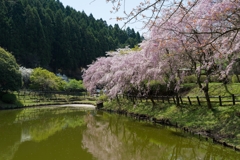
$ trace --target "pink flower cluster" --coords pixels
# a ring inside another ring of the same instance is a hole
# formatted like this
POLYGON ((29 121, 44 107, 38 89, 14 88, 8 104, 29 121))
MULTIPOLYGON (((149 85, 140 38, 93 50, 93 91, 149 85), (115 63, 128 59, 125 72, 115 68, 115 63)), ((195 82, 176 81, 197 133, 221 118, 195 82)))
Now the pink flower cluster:
POLYGON ((205 84, 208 84, 211 76, 218 76, 220 80, 225 78, 230 74, 236 60, 239 56, 240 48, 240 36, 238 33, 240 29, 240 0, 193 0, 186 4, 180 1, 175 5, 173 4, 161 10, 161 18, 156 18, 153 23, 148 23, 152 30, 147 38, 140 45, 141 51, 133 51, 128 48, 120 49, 115 52, 109 53, 110 57, 100 58, 90 66, 84 73, 83 78, 85 86, 91 93, 99 86, 104 87, 111 98, 120 93, 127 91, 130 87, 140 88, 143 81, 147 81, 156 80, 169 86, 173 84, 177 92, 184 81, 184 76, 187 75, 186 70, 192 70, 191 75, 195 73, 196 77, 200 77, 203 72, 206 76, 205 84))

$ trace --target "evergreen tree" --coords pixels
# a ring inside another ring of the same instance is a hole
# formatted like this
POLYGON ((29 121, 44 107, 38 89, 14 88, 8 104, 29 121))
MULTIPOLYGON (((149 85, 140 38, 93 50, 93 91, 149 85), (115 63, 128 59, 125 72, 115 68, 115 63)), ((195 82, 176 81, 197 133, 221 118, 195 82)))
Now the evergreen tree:
POLYGON ((32 8, 28 5, 26 9, 26 14, 25 12, 26 17, 25 26, 25 40, 26 55, 24 55, 25 64, 29 64, 25 67, 29 67, 46 66, 49 62, 50 56, 46 50, 45 45, 46 47, 46 42, 45 35, 43 31, 43 28, 37 11, 36 8, 32 8))
POLYGON ((8 47, 9 43, 9 37, 8 39, 9 33, 9 29, 8 29, 9 27, 7 13, 7 8, 6 8, 4 0, 0 0, 0 18, 1 16, 0 21, 0 43, 4 48, 8 47))
POLYGON ((53 48, 52 52, 51 67, 55 70, 53 71, 57 71, 59 69, 63 69, 61 68, 65 65, 64 62, 64 54, 65 49, 64 46, 66 46, 65 42, 66 35, 65 37, 64 22, 63 12, 60 10, 58 10, 56 14, 55 20, 54 33, 53 48))
POLYGON ((25 26, 24 7, 21 1, 15 1, 17 2, 13 3, 8 2, 8 9, 10 17, 9 16, 10 30, 10 36, 9 34, 10 41, 7 49, 12 52, 19 64, 24 64, 24 62, 22 60, 23 53, 25 53, 26 49, 24 45, 24 41, 23 41, 25 32, 24 34, 25 29, 24 28, 25 26))
POLYGON ((65 8, 59 0, 20 0, 12 1, 0 0, 0 32, 0 45, 13 53, 18 63, 29 68, 38 67, 38 66, 50 69, 55 72, 59 70, 72 75, 76 71, 80 70, 88 65, 98 57, 106 55, 106 51, 113 50, 120 47, 125 47, 126 45, 133 46, 140 42, 140 35, 136 34, 133 29, 121 30, 118 25, 110 26, 103 19, 96 20, 92 14, 88 16, 84 11, 79 12, 68 6, 65 8))

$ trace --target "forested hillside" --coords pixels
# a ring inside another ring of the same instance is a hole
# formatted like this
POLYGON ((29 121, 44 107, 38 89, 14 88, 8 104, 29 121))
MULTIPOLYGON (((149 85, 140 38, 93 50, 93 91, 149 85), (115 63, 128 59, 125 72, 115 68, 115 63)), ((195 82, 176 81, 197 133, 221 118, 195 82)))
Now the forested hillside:
POLYGON ((129 45, 133 47, 141 41, 140 34, 129 28, 122 30, 117 24, 113 26, 109 25, 103 19, 96 20, 93 15, 87 15, 83 12, 80 12, 68 6, 64 7, 62 3, 58 0, 0 0, 0 46, 12 53, 16 58, 18 64, 29 68, 42 67, 49 69, 55 72, 60 70, 70 75, 72 71, 78 71, 82 68, 85 67, 98 57, 104 56, 106 51, 112 50, 129 45))

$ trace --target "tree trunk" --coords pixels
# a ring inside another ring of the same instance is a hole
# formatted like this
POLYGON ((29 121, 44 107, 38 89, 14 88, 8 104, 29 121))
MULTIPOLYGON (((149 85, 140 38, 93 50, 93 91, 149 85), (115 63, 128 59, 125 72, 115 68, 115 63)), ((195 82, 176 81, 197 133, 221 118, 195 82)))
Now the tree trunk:
POLYGON ((152 96, 150 96, 150 99, 152 103, 152 110, 153 110, 156 104, 152 96))
POLYGON ((209 86, 208 81, 204 87, 203 87, 201 82, 200 79, 201 75, 200 75, 198 76, 197 77, 197 81, 199 88, 201 88, 204 92, 205 97, 207 104, 208 109, 212 109, 212 107, 209 95, 208 90, 209 92, 209 86))
POLYGON ((206 84, 206 85, 203 89, 204 93, 207 103, 207 105, 208 109, 212 109, 212 107, 209 94, 208 91, 208 84, 206 84))
POLYGON ((121 108, 120 103, 118 96, 117 94, 116 96, 117 102, 119 106, 119 108, 121 108))
POLYGON ((176 104, 178 108, 180 105, 180 100, 177 92, 176 95, 176 104))

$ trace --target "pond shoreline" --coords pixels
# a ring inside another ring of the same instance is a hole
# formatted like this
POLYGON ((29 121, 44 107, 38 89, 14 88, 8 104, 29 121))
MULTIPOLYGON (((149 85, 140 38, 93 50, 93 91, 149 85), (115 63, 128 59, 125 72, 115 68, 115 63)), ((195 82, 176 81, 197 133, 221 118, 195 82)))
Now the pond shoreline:
POLYGON ((220 140, 215 139, 215 137, 221 137, 221 135, 220 134, 216 135, 217 134, 212 134, 205 130, 203 130, 196 132, 192 129, 188 127, 181 126, 176 123, 175 124, 171 122, 171 119, 167 119, 163 118, 162 119, 158 119, 147 114, 141 114, 137 113, 129 112, 126 110, 115 110, 102 108, 98 110, 100 110, 111 113, 115 113, 120 115, 130 117, 128 118, 133 118, 139 121, 145 121, 149 123, 159 124, 161 125, 168 126, 180 129, 184 132, 197 136, 198 136, 199 139, 203 139, 209 142, 211 142, 212 139, 212 143, 218 144, 223 146, 234 150, 240 152, 240 148, 231 144, 229 144, 225 142, 220 139, 220 140))
MULTIPOLYGON (((179 125, 176 121, 176 123, 172 123, 171 118, 165 118, 157 119, 157 118, 147 114, 143 114, 130 112, 126 110, 112 109, 105 109, 104 107, 99 109, 100 110, 105 111, 111 113, 116 113, 122 115, 129 116, 127 117, 133 118, 139 121, 147 121, 150 123, 158 124, 162 125, 169 126, 176 128, 178 128, 185 132, 196 136, 200 139, 200 138, 210 142, 218 144, 232 149, 236 151, 240 151, 240 148, 231 144, 229 144, 225 142, 220 139, 216 139, 215 137, 223 137, 219 134, 212 134, 208 131, 206 130, 194 131, 191 127, 187 127, 179 125)), ((71 103, 67 102, 69 103, 59 103, 39 104, 20 106, 18 107, 14 106, 14 108, 1 108, 1 106, 0 105, 0 110, 7 110, 22 109, 29 108, 46 106, 49 107, 84 107, 89 108, 98 109, 97 104, 96 106, 91 103, 87 103, 75 102, 71 103)))
POLYGON ((28 105, 20 106, 16 106, 5 108, 1 107, 1 104, 0 106, 0 110, 9 110, 20 109, 31 108, 35 107, 50 106, 64 106, 62 107, 72 106, 70 107, 77 106, 82 107, 86 106, 92 108, 96 108, 96 106, 91 103, 85 103, 87 102, 82 103, 78 102, 79 103, 73 102, 74 103, 69 102, 67 103, 52 103, 38 104, 28 105))

